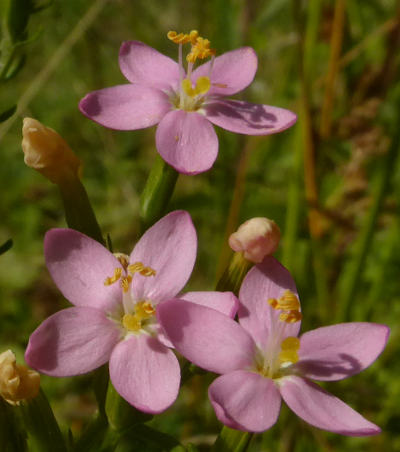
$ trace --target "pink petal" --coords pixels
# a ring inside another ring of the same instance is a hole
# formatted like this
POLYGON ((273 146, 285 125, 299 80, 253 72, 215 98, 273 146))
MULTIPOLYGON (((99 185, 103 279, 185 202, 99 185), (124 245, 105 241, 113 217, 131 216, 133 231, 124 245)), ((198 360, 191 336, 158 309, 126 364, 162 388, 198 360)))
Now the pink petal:
POLYGON ((217 373, 226 373, 234 370, 246 368, 252 365, 255 352, 255 347, 251 338, 239 324, 225 315, 213 309, 183 300, 175 299, 160 304, 157 308, 157 316, 168 337, 180 353, 193 363, 207 370, 217 373))
POLYGON ((276 423, 280 411, 281 399, 278 389, 272 380, 255 373, 242 370, 240 370, 221 376, 214 381, 209 388, 209 397, 218 418, 221 422, 230 427, 241 430, 253 432, 261 432, 266 430, 276 423))
POLYGON ((89 93, 80 101, 79 106, 80 111, 90 119, 108 128, 119 130, 135 130, 149 127, 157 124, 172 107, 168 99, 168 96, 160 90, 140 85, 125 84, 103 89, 89 93))
POLYGON ((158 127, 156 133, 156 147, 163 159, 181 173, 194 175, 206 171, 211 168, 218 154, 218 140, 213 127, 205 117, 195 112, 188 112, 180 110, 176 110, 170 112, 163 118, 158 127))
POLYGON ((119 62, 121 71, 128 80, 133 83, 137 83, 143 86, 147 86, 162 89, 177 90, 179 83, 179 68, 178 63, 154 49, 139 41, 124 41, 121 46, 119 56, 119 62))
POLYGON ((150 299, 154 304, 173 297, 183 288, 190 276, 195 262, 197 249, 197 235, 190 216, 186 211, 178 211, 168 214, 146 231, 134 248, 130 257, 130 263, 140 262, 152 268, 157 272, 155 276, 146 277, 136 273, 132 283, 132 293, 135 300, 150 299))
MULTIPOLYGON (((210 78, 212 85, 208 95, 214 95, 225 96, 232 95, 243 90, 253 81, 257 68, 257 56, 254 50, 249 47, 243 47, 223 54, 215 58, 210 78)), ((193 73, 192 80, 196 81, 199 76, 209 76, 210 72, 210 68, 211 60, 196 69, 193 73)))
POLYGON ((116 324, 109 320, 101 310, 85 307, 73 307, 58 312, 44 321, 31 335, 25 355, 26 362, 35 369, 45 374, 58 377, 79 375, 86 373, 104 364, 108 361, 113 349, 120 339, 121 333, 116 324))
POLYGON ((235 100, 216 100, 208 102, 204 107, 207 119, 217 126, 236 133, 252 135, 267 135, 280 132, 290 127, 296 122, 297 118, 295 114, 288 110, 281 108, 235 100))
MULTIPOLYGON (((261 348, 264 348, 269 335, 275 328, 280 323, 279 318, 280 311, 275 310, 268 304, 268 299, 272 298, 277 299, 283 294, 285 290, 290 290, 297 295, 297 290, 293 279, 287 269, 280 264, 274 257, 266 257, 262 263, 255 266, 248 272, 242 284, 239 295, 239 322, 255 340, 261 348)), ((282 334, 282 339, 289 336, 297 336, 300 328, 300 322, 285 324, 285 328, 282 334)))
POLYGON ((47 267, 54 281, 64 296, 73 304, 79 306, 88 306, 112 312, 122 301, 122 291, 118 283, 105 287, 104 282, 107 277, 113 276, 115 268, 121 268, 119 261, 106 248, 96 241, 77 231, 70 229, 53 229, 46 233, 44 244, 44 250, 47 267))
POLYGON ((175 400, 178 394, 180 381, 180 369, 178 361, 173 352, 161 344, 157 339, 145 334, 137 336, 132 336, 128 339, 121 342, 116 346, 111 356, 109 367, 111 380, 118 393, 131 404, 141 411, 151 413, 159 413, 167 409, 175 400))
POLYGON ((387 326, 373 323, 354 322, 356 323, 346 323, 319 328, 308 332, 301 336, 300 340, 299 361, 296 365, 304 375, 312 379, 330 381, 343 379, 358 373, 373 363, 383 350, 387 342, 390 330, 387 326))
POLYGON ((238 300, 235 295, 231 292, 203 291, 197 292, 188 292, 181 295, 178 297, 184 300, 201 305, 212 308, 232 318, 234 318, 237 312, 238 306, 238 300))
POLYGON ((344 435, 353 436, 366 436, 380 433, 380 428, 367 420, 345 403, 331 394, 325 391, 317 385, 312 382, 297 376, 291 376, 280 379, 280 391, 283 398, 287 404, 297 415, 310 424, 321 429, 344 435))

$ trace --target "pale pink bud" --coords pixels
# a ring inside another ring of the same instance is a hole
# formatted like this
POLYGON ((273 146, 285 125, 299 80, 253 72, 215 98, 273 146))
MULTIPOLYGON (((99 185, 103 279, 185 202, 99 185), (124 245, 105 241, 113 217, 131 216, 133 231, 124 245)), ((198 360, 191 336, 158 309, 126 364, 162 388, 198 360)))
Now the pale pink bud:
POLYGON ((22 144, 22 148, 25 155, 24 160, 27 165, 41 173, 52 182, 59 184, 64 181, 80 175, 81 167, 81 161, 74 153, 63 138, 51 128, 46 127, 37 120, 30 118, 24 118, 22 131, 23 137, 22 144))
POLYGON ((40 385, 40 377, 39 373, 24 366, 16 364, 16 358, 14 354, 10 349, 0 354, 0 395, 9 403, 13 405, 18 405, 23 400, 34 398, 38 394, 40 385))
POLYGON ((229 244, 232 249, 237 252, 243 252, 243 256, 248 260, 255 263, 259 263, 263 260, 265 256, 273 254, 276 250, 279 244, 280 238, 280 229, 274 221, 266 218, 257 217, 249 220, 242 224, 235 233, 231 234, 229 238, 229 244))

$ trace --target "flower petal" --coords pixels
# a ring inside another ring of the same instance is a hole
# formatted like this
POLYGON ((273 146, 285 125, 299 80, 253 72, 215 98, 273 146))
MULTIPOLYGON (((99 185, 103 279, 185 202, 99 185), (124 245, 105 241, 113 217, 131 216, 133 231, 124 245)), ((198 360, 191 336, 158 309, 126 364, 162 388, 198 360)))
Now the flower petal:
POLYGON ((295 114, 288 110, 278 107, 235 100, 217 100, 208 102, 204 107, 207 119, 216 125, 220 127, 235 133, 254 135, 267 135, 280 132, 290 127, 296 122, 297 118, 295 114))
POLYGON ((119 343, 115 348, 111 356, 109 365, 111 381, 120 395, 139 410, 149 413, 159 413, 167 409, 175 400, 178 394, 180 381, 180 369, 178 361, 173 352, 160 343, 157 339, 145 334, 137 336, 132 336, 128 339, 119 343))
POLYGON ((44 251, 47 267, 55 283, 65 297, 73 304, 79 306, 88 306, 107 311, 112 311, 122 302, 122 292, 118 282, 109 286, 104 285, 105 278, 113 276, 115 268, 121 268, 119 261, 106 248, 96 241, 77 231, 70 229, 52 229, 46 233, 44 244, 44 251))
POLYGON ((200 291, 198 292, 188 292, 183 294, 179 296, 179 298, 197 304, 212 308, 232 318, 234 318, 237 312, 238 306, 238 300, 235 295, 231 292, 205 291, 200 291))
POLYGON ((58 377, 79 375, 86 373, 106 363, 109 359, 111 352, 120 339, 120 331, 113 322, 108 319, 102 311, 86 307, 73 307, 62 310, 47 319, 31 334, 25 356, 26 362, 35 369, 45 374, 58 377))
POLYGON ((216 379, 209 387, 209 397, 218 418, 221 422, 230 427, 241 430, 253 432, 261 432, 266 430, 275 424, 279 415, 281 400, 279 392, 272 379, 267 378, 255 373, 242 370, 240 370, 224 375, 216 379))
POLYGON ((119 54, 119 62, 120 68, 125 77, 132 83, 137 83, 143 86, 147 86, 162 89, 177 90, 179 83, 179 66, 175 61, 143 43, 138 41, 126 41, 122 43, 119 54))
POLYGON ((149 127, 158 123, 171 108, 167 95, 160 90, 141 85, 125 84, 94 91, 88 94, 80 101, 79 106, 80 111, 90 119, 105 127, 117 130, 135 130, 149 127))
POLYGON ((343 379, 358 373, 373 363, 384 349, 390 332, 389 328, 385 325, 361 322, 339 324, 320 328, 308 332, 300 337, 299 362, 295 365, 306 376, 312 379, 330 381, 343 379))
POLYGON ((162 327, 177 350, 190 361, 207 370, 221 374, 248 367, 252 365, 255 352, 255 345, 251 338, 239 324, 225 315, 213 309, 186 301, 178 299, 174 299, 160 304, 157 308, 157 316, 162 327))
MULTIPOLYGON (((270 332, 274 330, 275 326, 279 324, 279 317, 280 311, 275 310, 268 304, 268 299, 272 298, 277 299, 282 295, 285 290, 290 290, 297 295, 297 290, 293 279, 287 269, 280 264, 274 257, 266 257, 262 263, 255 266, 250 270, 244 279, 239 294, 239 322, 247 331, 261 348, 264 348, 270 332)), ((286 324, 282 335, 282 339, 289 336, 297 336, 300 328, 300 322, 286 324)))
MULTIPOLYGON (((225 53, 215 58, 212 67, 211 77, 210 78, 212 85, 208 95, 214 95, 225 96, 232 95, 241 91, 247 87, 253 80, 257 69, 257 56, 254 50, 249 47, 243 47, 225 53)), ((211 60, 195 69, 191 78, 195 82, 199 76, 210 76, 210 70, 211 60)))
POLYGON ((380 428, 367 420, 345 403, 331 394, 325 391, 317 385, 312 382, 297 376, 291 376, 280 379, 280 391, 283 398, 287 404, 297 415, 310 424, 321 429, 344 435, 353 436, 366 436, 380 433, 380 428))
POLYGON ((218 140, 213 127, 205 117, 195 112, 188 112, 180 110, 176 110, 168 113, 161 121, 156 132, 156 147, 161 156, 164 160, 178 171, 185 174, 197 174, 206 171, 211 168, 218 154, 218 140))
POLYGON ((132 251, 130 258, 131 263, 141 262, 157 271, 155 276, 146 277, 135 273, 132 285, 132 292, 135 300, 149 299, 155 304, 173 297, 183 288, 190 276, 195 262, 197 249, 197 235, 190 216, 186 211, 177 210, 165 216, 144 233, 132 251))

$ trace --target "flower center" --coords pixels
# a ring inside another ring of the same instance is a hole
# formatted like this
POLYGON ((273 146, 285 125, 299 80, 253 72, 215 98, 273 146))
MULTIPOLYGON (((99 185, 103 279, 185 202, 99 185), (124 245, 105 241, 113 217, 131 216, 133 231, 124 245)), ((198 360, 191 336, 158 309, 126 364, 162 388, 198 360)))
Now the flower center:
POLYGON ((146 266, 141 262, 136 262, 129 265, 129 256, 119 253, 114 253, 123 268, 117 266, 112 277, 107 277, 104 281, 104 285, 108 286, 120 280, 120 285, 122 289, 122 296, 123 314, 117 314, 113 316, 114 320, 121 323, 126 332, 131 332, 138 333, 144 330, 151 330, 151 326, 154 322, 155 307, 152 304, 151 300, 142 300, 135 302, 129 290, 134 274, 138 273, 146 277, 155 276, 156 272, 153 268, 146 266))
POLYGON ((286 325, 300 321, 302 317, 300 310, 300 303, 296 295, 292 292, 288 290, 278 299, 269 299, 268 302, 273 309, 281 311, 276 325, 273 324, 265 351, 259 351, 256 357, 256 371, 262 375, 274 379, 280 378, 286 373, 285 369, 296 363, 299 359, 298 352, 300 345, 300 341, 297 337, 289 336, 283 339, 286 327, 286 325))
POLYGON ((134 314, 127 313, 123 316, 122 320, 122 324, 126 330, 134 332, 138 332, 146 325, 147 321, 153 317, 155 313, 155 309, 151 303, 152 302, 146 301, 141 301, 135 304, 134 309, 134 314))
POLYGON ((205 97, 211 86, 210 78, 214 59, 216 53, 215 49, 210 49, 210 41, 199 36, 197 30, 193 30, 187 34, 170 31, 167 34, 168 39, 179 45, 179 57, 180 79, 180 84, 178 92, 172 94, 170 100, 175 108, 187 111, 195 111, 199 109, 204 101, 205 97), (211 57, 211 62, 208 76, 200 76, 194 85, 191 77, 195 61, 211 57), (182 44, 191 43, 191 49, 185 58, 188 64, 186 74, 183 66, 182 55, 182 44))

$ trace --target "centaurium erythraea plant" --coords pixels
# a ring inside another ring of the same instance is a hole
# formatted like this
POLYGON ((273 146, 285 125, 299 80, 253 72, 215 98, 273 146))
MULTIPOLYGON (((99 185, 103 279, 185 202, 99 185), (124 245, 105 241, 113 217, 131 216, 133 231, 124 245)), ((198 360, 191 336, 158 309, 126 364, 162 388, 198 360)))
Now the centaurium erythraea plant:
POLYGON ((198 174, 211 168, 218 154, 218 139, 212 124, 236 133, 254 135, 268 135, 282 131, 293 125, 296 120, 296 115, 287 109, 223 98, 236 94, 244 89, 253 81, 257 68, 257 55, 251 47, 243 47, 215 57, 215 50, 210 48, 210 41, 200 37, 196 31, 185 34, 170 31, 167 37, 179 46, 178 63, 141 42, 135 41, 127 41, 122 44, 119 55, 120 70, 130 83, 107 88, 92 92, 85 96, 79 104, 80 111, 89 118, 106 127, 119 130, 135 130, 149 127, 158 124, 156 135, 156 147, 162 158, 179 172, 186 174, 198 174), (189 44, 191 49, 187 56, 187 71, 183 64, 182 48, 183 44, 189 44), (194 69, 195 62, 209 57, 212 59, 194 69))
POLYGON ((184 211, 176 211, 167 215, 144 233, 129 256, 121 254, 114 255, 99 243, 83 234, 71 229, 53 229, 46 233, 44 247, 46 264, 54 281, 62 293, 74 306, 60 311, 46 319, 31 335, 25 357, 30 366, 45 374, 58 377, 84 374, 108 362, 111 381, 119 394, 139 410, 151 413, 158 413, 169 407, 177 397, 180 381, 180 368, 177 358, 171 350, 172 345, 160 327, 155 314, 163 303, 178 296, 194 303, 201 303, 232 317, 237 313, 238 301, 231 292, 194 292, 177 295, 185 285, 193 269, 197 248, 196 232, 189 214, 184 211))
POLYGON ((221 375, 209 386, 209 397, 218 418, 224 424, 235 429, 254 432, 264 432, 277 421, 282 399, 301 418, 313 426, 336 433, 352 436, 374 435, 380 432, 379 427, 367 420, 345 403, 315 384, 312 380, 327 381, 341 380, 358 373, 373 363, 385 347, 390 329, 385 325, 363 322, 345 323, 319 328, 305 333, 298 337, 301 318, 300 305, 295 284, 288 271, 273 257, 266 257, 263 262, 252 268, 243 281, 239 295, 238 323, 224 315, 203 307, 174 300, 162 305, 157 313, 160 322, 177 350, 198 366, 221 375))

